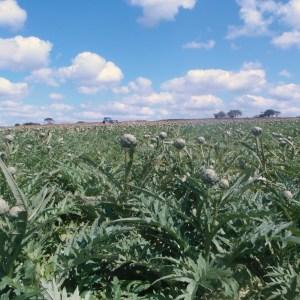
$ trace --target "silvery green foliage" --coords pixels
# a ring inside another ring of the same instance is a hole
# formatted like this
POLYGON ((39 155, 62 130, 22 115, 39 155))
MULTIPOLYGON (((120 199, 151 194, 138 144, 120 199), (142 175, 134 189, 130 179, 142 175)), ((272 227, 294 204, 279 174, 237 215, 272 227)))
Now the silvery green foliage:
POLYGON ((54 280, 51 282, 44 282, 42 285, 43 291, 42 293, 45 299, 46 300, 90 300, 92 299, 90 295, 88 293, 85 297, 81 297, 77 286, 76 290, 70 295, 69 296, 65 288, 61 290, 59 285, 54 280))
POLYGON ((1 141, 9 133, 15 137, 13 144, 5 142, 0 145, 1 161, 0 193, 10 204, 5 214, 0 216, 0 300, 11 300, 17 296, 22 299, 85 299, 89 292, 91 299, 138 300, 184 299, 188 300, 243 299, 256 300, 273 299, 296 300, 299 294, 299 233, 300 128, 299 121, 252 121, 232 123, 225 120, 220 123, 197 124, 191 123, 124 124, 111 126, 54 127, 47 130, 47 135, 41 137, 41 129, 0 130, 1 141), (153 144, 146 140, 134 146, 134 151, 122 151, 116 141, 126 131, 137 137, 143 137, 145 133, 154 138, 153 144), (173 141, 159 142, 159 132, 168 132, 170 137, 179 136, 185 140, 186 151, 174 151, 173 141), (263 138, 252 139, 251 128, 258 124, 263 131, 263 138), (209 142, 203 148, 196 142, 199 135, 209 137, 209 142), (18 175, 15 179, 6 166, 18 166, 18 175), (282 148, 278 142, 282 137, 287 142, 282 148))

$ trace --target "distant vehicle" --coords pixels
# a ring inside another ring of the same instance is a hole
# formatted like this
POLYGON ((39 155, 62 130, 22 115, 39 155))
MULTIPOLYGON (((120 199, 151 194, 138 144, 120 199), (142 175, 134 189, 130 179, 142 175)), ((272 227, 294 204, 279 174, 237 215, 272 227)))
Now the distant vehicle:
POLYGON ((110 117, 105 117, 102 122, 104 124, 113 124, 118 123, 118 120, 114 120, 110 117))

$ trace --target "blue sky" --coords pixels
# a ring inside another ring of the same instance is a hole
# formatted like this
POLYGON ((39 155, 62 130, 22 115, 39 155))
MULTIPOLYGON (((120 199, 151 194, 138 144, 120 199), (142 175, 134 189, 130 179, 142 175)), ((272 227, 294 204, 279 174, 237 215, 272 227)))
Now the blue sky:
POLYGON ((286 116, 300 116, 300 78, 299 74, 300 60, 300 0, 292 0, 101 0, 46 0, 40 1, 18 0, 0 0, 0 124, 10 124, 29 121, 41 121, 46 117, 52 117, 59 122, 90 121, 100 120, 105 116, 111 116, 120 120, 133 119, 195 118, 208 117, 220 110, 241 109, 246 116, 255 115, 268 108, 280 110, 286 116))

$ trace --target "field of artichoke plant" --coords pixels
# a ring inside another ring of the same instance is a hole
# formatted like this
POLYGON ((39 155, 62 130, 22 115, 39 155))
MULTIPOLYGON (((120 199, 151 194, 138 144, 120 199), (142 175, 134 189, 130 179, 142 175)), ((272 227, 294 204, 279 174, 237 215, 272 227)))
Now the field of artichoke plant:
POLYGON ((251 122, 220 122, 204 124, 173 124, 53 127, 1 129, 0 137, 0 300, 17 299, 77 300, 84 299, 138 300, 147 299, 157 300, 172 299, 194 300, 203 299, 221 300, 226 299, 300 299, 300 121, 255 121, 251 122))

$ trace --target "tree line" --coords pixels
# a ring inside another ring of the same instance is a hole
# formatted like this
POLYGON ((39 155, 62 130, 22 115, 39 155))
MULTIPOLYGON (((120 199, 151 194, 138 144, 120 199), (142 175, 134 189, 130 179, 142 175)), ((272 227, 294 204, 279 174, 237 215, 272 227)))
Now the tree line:
MULTIPOLYGON (((238 110, 230 110, 229 112, 225 113, 224 111, 220 111, 220 112, 214 114, 214 118, 217 119, 221 119, 228 118, 232 119, 237 118, 242 116, 242 111, 238 110)), ((256 118, 264 118, 277 117, 282 113, 280 112, 272 109, 268 109, 258 115, 254 116, 256 118)))

